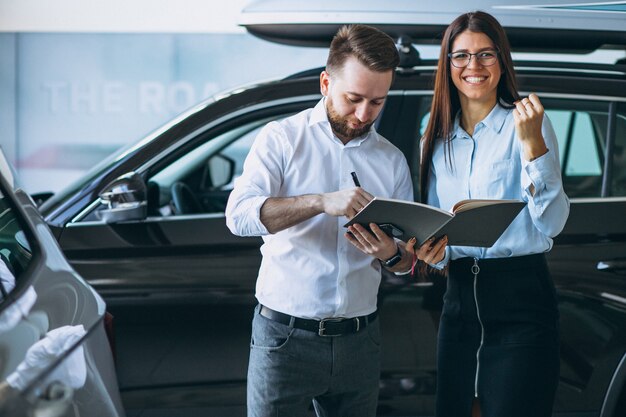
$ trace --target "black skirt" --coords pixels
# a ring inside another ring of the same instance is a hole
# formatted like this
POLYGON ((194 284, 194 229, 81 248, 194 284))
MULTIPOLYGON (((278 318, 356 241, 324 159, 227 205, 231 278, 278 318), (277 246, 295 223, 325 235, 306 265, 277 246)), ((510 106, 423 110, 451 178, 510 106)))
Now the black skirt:
POLYGON ((473 398, 478 398, 483 417, 548 417, 552 415, 552 409, 559 376, 558 312, 555 289, 543 254, 510 258, 484 259, 462 258, 451 262, 438 339, 438 371, 436 413, 437 417, 470 417, 473 398))

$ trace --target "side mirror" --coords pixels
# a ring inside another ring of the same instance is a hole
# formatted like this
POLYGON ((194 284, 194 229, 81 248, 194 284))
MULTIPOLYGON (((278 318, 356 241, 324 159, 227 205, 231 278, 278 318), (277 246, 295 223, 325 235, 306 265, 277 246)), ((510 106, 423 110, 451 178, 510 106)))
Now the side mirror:
POLYGON ((145 219, 147 216, 147 187, 144 181, 138 174, 132 172, 124 175, 118 178, 106 186, 99 195, 101 202, 107 207, 96 212, 98 216, 107 223, 115 223, 119 222, 145 219))
POLYGON ((230 183, 234 177, 235 169, 235 161, 221 154, 218 154, 213 156, 208 160, 206 173, 205 174, 205 178, 203 182, 205 188, 213 190, 217 190, 230 183))

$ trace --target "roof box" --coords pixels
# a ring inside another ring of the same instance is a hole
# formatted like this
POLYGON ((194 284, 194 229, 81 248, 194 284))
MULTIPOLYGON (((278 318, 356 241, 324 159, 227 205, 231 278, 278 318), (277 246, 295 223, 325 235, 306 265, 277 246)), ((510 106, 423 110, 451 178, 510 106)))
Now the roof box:
POLYGON ((305 46, 328 46, 338 27, 344 24, 363 23, 378 27, 396 38, 402 35, 409 35, 417 44, 438 44, 447 25, 459 15, 472 10, 483 10, 495 16, 505 28, 514 50, 521 51, 586 52, 603 47, 626 50, 626 2, 592 2, 581 0, 567 0, 550 4, 534 0, 523 1, 501 0, 496 1, 478 0, 471 2, 472 9, 458 1, 449 2, 438 0, 315 0, 257 0, 250 3, 241 11, 239 23, 255 36, 277 43, 305 46))

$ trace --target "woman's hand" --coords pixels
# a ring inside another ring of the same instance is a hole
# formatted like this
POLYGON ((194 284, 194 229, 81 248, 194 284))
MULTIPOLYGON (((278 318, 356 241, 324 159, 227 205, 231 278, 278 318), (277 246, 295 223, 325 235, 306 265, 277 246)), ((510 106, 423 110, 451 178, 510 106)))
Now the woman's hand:
POLYGON ((447 235, 435 240, 435 238, 430 238, 415 251, 414 246, 416 242, 415 237, 409 240, 406 245, 406 251, 413 254, 414 250, 418 259, 432 265, 439 263, 445 258, 445 251, 448 241, 447 235))
POLYGON ((548 151, 542 133, 542 126, 544 113, 544 109, 537 95, 533 93, 528 97, 514 103, 516 107, 513 112, 516 130, 518 139, 522 142, 524 157, 530 161, 539 157, 548 151))

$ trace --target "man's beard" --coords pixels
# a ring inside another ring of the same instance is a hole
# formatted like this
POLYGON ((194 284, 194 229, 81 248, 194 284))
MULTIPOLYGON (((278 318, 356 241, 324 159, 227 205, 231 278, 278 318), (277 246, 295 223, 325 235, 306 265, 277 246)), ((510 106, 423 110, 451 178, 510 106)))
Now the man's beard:
POLYGON ((326 101, 327 101, 326 106, 327 116, 332 129, 335 134, 342 139, 352 140, 353 139, 362 136, 368 132, 375 121, 370 122, 359 128, 353 128, 349 127, 349 118, 340 116, 336 111, 333 105, 331 98, 327 96, 326 101))

